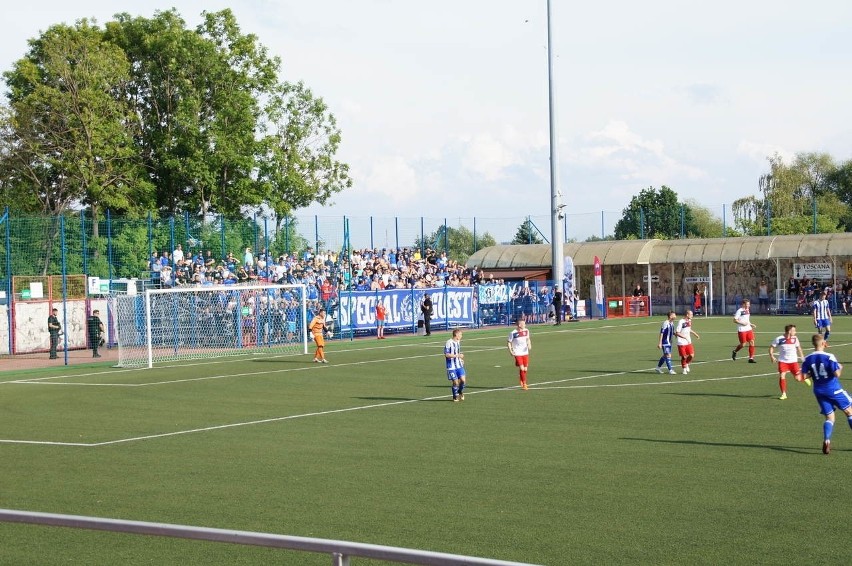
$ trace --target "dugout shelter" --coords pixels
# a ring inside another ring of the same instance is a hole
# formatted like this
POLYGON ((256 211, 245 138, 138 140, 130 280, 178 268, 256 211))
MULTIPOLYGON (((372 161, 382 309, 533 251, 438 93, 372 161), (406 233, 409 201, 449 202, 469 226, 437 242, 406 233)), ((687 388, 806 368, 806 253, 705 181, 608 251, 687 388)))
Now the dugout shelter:
MULTIPOLYGON (((576 270, 577 286, 582 294, 594 285, 593 268, 595 256, 601 259, 605 297, 627 297, 638 282, 651 300, 647 314, 660 315, 671 309, 681 312, 692 303, 694 290, 697 286, 705 295, 706 314, 732 314, 744 297, 758 305, 758 287, 762 279, 768 282, 770 294, 770 313, 784 314, 792 311, 796 298, 786 294, 789 278, 808 278, 822 286, 836 286, 852 277, 852 233, 834 233, 701 239, 596 241, 590 242, 566 242, 563 255, 571 257, 576 270)), ((547 244, 501 245, 484 248, 471 255, 466 263, 467 267, 477 267, 487 276, 509 280, 527 280, 546 281, 551 275, 551 246, 547 244)))

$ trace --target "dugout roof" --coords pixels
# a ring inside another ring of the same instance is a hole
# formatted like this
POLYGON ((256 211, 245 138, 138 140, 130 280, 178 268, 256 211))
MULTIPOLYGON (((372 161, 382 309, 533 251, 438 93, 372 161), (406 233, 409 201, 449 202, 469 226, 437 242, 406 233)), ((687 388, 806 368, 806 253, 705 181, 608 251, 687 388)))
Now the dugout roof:
MULTIPOLYGON (((563 247, 564 255, 572 257, 575 266, 592 266, 596 255, 604 265, 628 265, 700 263, 724 261, 745 261, 790 258, 813 258, 852 255, 852 233, 834 233, 827 234, 786 235, 704 239, 599 241, 576 243, 565 243, 563 247)), ((551 266, 551 244, 531 244, 527 245, 501 245, 484 248, 473 254, 466 262, 467 267, 477 266, 489 270, 514 270, 540 268, 551 266)))

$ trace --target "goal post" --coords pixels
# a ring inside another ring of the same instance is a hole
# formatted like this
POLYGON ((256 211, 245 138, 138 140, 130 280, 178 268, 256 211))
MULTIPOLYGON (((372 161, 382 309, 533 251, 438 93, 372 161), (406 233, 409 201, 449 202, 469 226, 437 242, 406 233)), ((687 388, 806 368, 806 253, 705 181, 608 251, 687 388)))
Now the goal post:
POLYGON ((158 362, 241 355, 287 355, 306 354, 308 350, 306 293, 304 285, 259 284, 255 285, 223 285, 146 290, 142 295, 117 295, 115 303, 116 330, 119 352, 119 367, 151 367, 158 362))

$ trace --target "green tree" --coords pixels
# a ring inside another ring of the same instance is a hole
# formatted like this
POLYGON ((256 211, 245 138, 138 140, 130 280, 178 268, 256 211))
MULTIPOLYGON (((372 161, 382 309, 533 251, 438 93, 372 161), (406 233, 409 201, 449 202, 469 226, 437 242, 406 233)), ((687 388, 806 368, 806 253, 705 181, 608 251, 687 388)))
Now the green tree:
POLYGON ((333 159, 342 138, 334 117, 328 110, 328 106, 301 83, 294 84, 285 83, 278 85, 266 108, 268 119, 265 129, 267 133, 260 141, 261 149, 258 162, 258 180, 262 187, 265 202, 275 213, 277 218, 284 218, 294 210, 316 202, 324 204, 335 194, 352 187, 348 165, 333 159))
POLYGON ((175 10, 156 13, 151 19, 121 14, 107 25, 107 38, 125 51, 131 64, 132 76, 127 92, 137 111, 141 133, 139 148, 158 188, 157 205, 166 215, 188 210, 205 218, 208 213, 239 214, 241 206, 261 203, 262 195, 252 178, 257 148, 255 137, 260 110, 258 100, 276 81, 277 61, 267 57, 254 36, 241 34, 231 12, 205 13, 205 20, 195 31, 186 29, 185 23, 175 10))
MULTIPOLYGON (((145 181, 139 158, 133 147, 132 109, 120 96, 128 77, 128 63, 121 50, 103 40, 103 31, 83 20, 74 27, 59 25, 51 27, 39 38, 31 41, 29 53, 4 75, 9 88, 8 129, 4 130, 3 145, 4 173, 12 176, 14 186, 34 197, 40 206, 39 212, 59 214, 77 202, 90 205, 96 218, 98 210, 107 207, 118 212, 135 213, 145 208, 152 186, 145 181)), ((23 202, 33 204, 32 197, 23 202)))
MULTIPOLYGON (((723 221, 718 217, 708 208, 702 205, 697 201, 693 199, 686 199, 685 204, 691 212, 693 231, 686 234, 687 237, 704 238, 717 238, 725 236, 723 221)), ((727 233, 728 237, 738 235, 728 228, 727 233)))
POLYGON ((510 243, 513 244, 540 244, 544 242, 540 235, 540 233, 534 224, 527 218, 518 228, 514 237, 510 243))
POLYGON ((616 239, 614 235, 606 235, 605 237, 601 237, 596 235, 592 235, 583 240, 587 242, 611 241, 616 239))
POLYGON ((477 234, 474 243, 474 233, 464 225, 457 228, 449 226, 440 226, 436 231, 430 234, 425 234, 422 242, 420 237, 416 237, 413 245, 414 249, 422 249, 431 248, 439 253, 447 249, 448 258, 462 264, 477 250, 486 247, 496 245, 496 239, 489 233, 477 234))
POLYGON ((668 239, 680 237, 681 231, 682 212, 683 214, 683 234, 696 233, 691 208, 679 204, 677 194, 667 186, 663 185, 658 192, 653 186, 643 190, 637 195, 633 197, 628 205, 623 211, 622 218, 615 224, 615 239, 628 239, 642 237, 643 230, 645 239, 655 238, 668 239))
POLYGON ((852 230, 852 160, 848 160, 838 165, 836 169, 828 174, 826 178, 826 188, 832 193, 836 195, 840 202, 847 206, 847 211, 840 217, 840 228, 846 231, 852 230))
MULTIPOLYGON (((347 165, 335 159, 342 135, 326 104, 301 83, 293 84, 280 80, 280 59, 271 56, 254 35, 242 33, 231 10, 204 13, 203 22, 193 31, 173 8, 146 18, 120 14, 102 30, 84 20, 75 26, 57 25, 30 42, 31 50, 6 76, 9 105, 0 109, 0 189, 6 202, 20 210, 54 214, 81 205, 90 207, 95 220, 104 208, 131 216, 156 209, 163 218, 188 212, 206 221, 216 215, 243 216, 247 208, 274 210, 279 224, 295 209, 315 202, 326 203, 332 195, 352 186, 347 165)), ((95 237, 99 223, 92 222, 95 237)))
POLYGON ((743 197, 733 203, 732 210, 737 228, 747 235, 782 234, 800 234, 813 232, 815 223, 817 232, 834 232, 844 226, 850 210, 849 204, 845 200, 845 173, 841 172, 831 156, 825 153, 798 153, 789 165, 777 154, 769 158, 770 171, 760 177, 759 184, 760 195, 743 197), (814 222, 814 211, 816 207, 816 222, 814 222))
MULTIPOLYGON (((121 95, 128 76, 128 63, 121 50, 104 41, 102 30, 83 19, 75 26, 59 25, 51 27, 37 39, 30 41, 30 50, 4 76, 10 89, 7 95, 9 104, 4 114, 0 152, 7 201, 17 210, 57 215, 81 204, 89 207, 93 218, 97 219, 101 210, 108 208, 119 213, 134 215, 144 210, 150 201, 152 190, 133 145, 132 110, 121 95)), ((42 262, 46 269, 49 262, 50 250, 49 244, 42 262)), ((56 230, 45 233, 48 242, 55 240, 56 230)), ((98 238, 98 223, 93 221, 93 238, 98 238)))
POLYGON ((293 84, 279 80, 280 60, 270 56, 254 35, 242 33, 231 10, 205 14, 204 22, 194 31, 186 29, 185 23, 175 10, 156 13, 152 19, 122 15, 107 26, 109 38, 124 49, 131 63, 132 79, 128 92, 138 111, 141 131, 140 150, 158 188, 157 207, 167 215, 187 210, 205 217, 210 213, 240 215, 246 206, 257 207, 264 203, 275 212, 279 223, 295 209, 316 202, 324 203, 335 193, 352 186, 347 165, 335 159, 341 136, 334 117, 324 103, 301 83, 293 84))
POLYGON ((271 253, 276 257, 283 253, 293 254, 305 250, 310 245, 308 240, 299 232, 298 221, 295 217, 290 216, 286 216, 277 223, 278 227, 271 238, 270 249, 271 253))

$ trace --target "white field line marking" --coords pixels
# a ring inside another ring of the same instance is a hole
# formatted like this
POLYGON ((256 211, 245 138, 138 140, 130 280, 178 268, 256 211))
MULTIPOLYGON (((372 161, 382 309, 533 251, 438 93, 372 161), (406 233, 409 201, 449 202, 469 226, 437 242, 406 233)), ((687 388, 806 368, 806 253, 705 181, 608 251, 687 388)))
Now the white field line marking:
MULTIPOLYGON (((108 375, 120 373, 145 372, 149 368, 121 368, 115 367, 107 370, 36 378, 25 378, 7 381, 0 381, 0 386, 10 384, 33 384, 43 381, 47 382, 62 379, 108 375)), ((184 362, 167 365, 157 365, 153 369, 181 369, 189 367, 216 365, 223 365, 233 363, 244 363, 249 356, 255 356, 264 352, 254 352, 250 354, 241 354, 208 360, 200 360, 192 362, 184 362)), ((654 324, 659 321, 644 321, 623 325, 606 325, 589 328, 575 327, 556 329, 546 323, 532 327, 538 329, 536 334, 548 334, 585 332, 654 324)), ((390 349, 432 347, 441 344, 445 341, 440 339, 406 344, 385 344, 360 348, 333 349, 333 353, 343 353, 390 349)), ((502 336, 498 335, 478 336, 465 338, 465 344, 474 341, 493 340, 502 336)), ((297 354, 271 355, 268 359, 291 359, 301 356, 311 355, 310 354, 297 354)), ((470 332, 489 331, 496 331, 497 327, 464 329, 470 332)), ((343 344, 349 340, 345 339, 331 344, 343 344)), ((500 329, 510 330, 512 326, 508 325, 500 329)), ((138 387, 146 384, 133 384, 138 387)))
MULTIPOLYGON (((383 403, 278 417, 191 429, 158 434, 140 436, 93 443, 81 443, 0 439, 0 444, 19 444, 65 446, 74 447, 97 447, 190 434, 284 421, 315 416, 321 416, 369 409, 380 408, 417 402, 430 401, 449 397, 445 394, 423 398, 383 403)), ((660 382, 645 382, 630 384, 608 384, 541 387, 550 385, 582 380, 620 375, 635 375, 635 372, 613 372, 609 373, 569 378, 536 384, 532 384, 531 390, 558 389, 600 388, 620 386, 650 386, 670 384, 684 385, 688 384, 729 379, 745 379, 755 377, 764 377, 775 373, 719 378, 694 379, 660 382)), ((471 395, 517 390, 520 386, 509 386, 469 392, 466 394, 471 395)), ((357 362, 352 365, 373 362, 357 362)))
MULTIPOLYGON (((108 375, 119 373, 144 372, 149 368, 111 368, 110 370, 34 378, 23 378, 18 380, 0 381, 0 385, 13 384, 34 384, 62 379, 108 375)), ((210 361, 204 360, 166 365, 157 365, 152 369, 180 369, 191 367, 214 365, 223 365, 233 363, 244 363, 249 354, 242 354, 220 358, 210 361)), ((404 344, 385 344, 361 348, 333 349, 333 354, 389 349, 431 347, 442 344, 443 340, 404 344)), ((561 329, 550 328, 546 329, 540 328, 536 334, 572 333, 647 325, 653 323, 648 321, 622 325, 608 325, 589 328, 574 327, 561 329)), ((501 335, 490 335, 465 338, 465 344, 473 341, 494 340, 501 335)), ((291 359, 312 354, 300 354, 272 355, 268 359, 291 359)), ((149 384, 85 384, 89 385, 109 385, 135 387, 143 386, 149 384)), ((278 371, 302 371, 305 367, 278 371)), ((165 381, 150 384, 176 383, 181 381, 165 381)), ((242 375, 262 375, 269 372, 259 372, 255 374, 239 374, 242 375)), ((469 352, 477 352, 486 350, 465 350, 469 352)), ((198 379, 216 379, 216 376, 198 379)), ((74 385, 69 383, 61 383, 57 385, 74 385)), ((414 356, 409 359, 429 356, 414 356)), ((483 330, 497 330, 490 327, 483 330)), ((396 361, 409 358, 396 358, 396 361)), ((513 326, 506 326, 507 331, 513 326)), ((484 329, 473 329, 472 332, 484 329)), ((257 355, 256 351, 251 355, 257 355)))
MULTIPOLYGON (((306 362, 305 366, 294 368, 282 368, 273 370, 220 375, 132 384, 122 383, 104 383, 66 382, 58 383, 54 382, 19 380, 12 383, 35 385, 70 386, 109 387, 142 387, 221 379, 281 374, 285 373, 326 369, 398 361, 404 361, 423 358, 443 356, 443 353, 433 353, 427 354, 351 362, 318 365, 306 362)), ((466 350, 466 353, 475 353, 487 351, 504 350, 505 347, 492 347, 466 350)))
MULTIPOLYGON (((151 371, 146 368, 112 368, 105 371, 100 371, 33 378, 24 378, 16 380, 0 381, 0 385, 15 384, 32 384, 62 379, 109 375, 120 373, 142 372, 151 371)), ((244 363, 250 354, 230 356, 209 361, 201 361, 185 363, 178 363, 167 365, 157 365, 152 369, 183 369, 189 367, 216 365, 223 365, 233 363, 244 363)), ((385 344, 378 346, 359 348, 337 349, 331 350, 334 354, 388 349, 434 347, 446 342, 442 340, 437 342, 433 341, 407 344, 385 344)), ((310 351, 308 354, 271 355, 267 359, 296 359, 300 356, 311 355, 310 351)), ((497 336, 483 336, 464 339, 466 343, 474 341, 493 340, 497 336)), ((305 368, 299 368, 277 371, 299 371, 313 366, 309 366, 305 368)), ((485 350, 465 350, 471 352, 476 352, 485 350)), ((270 372, 258 372, 259 375, 270 372)), ((138 386, 147 384, 135 384, 132 386, 138 386)), ((411 357, 427 357, 428 355, 411 357)))
MULTIPOLYGON (((546 386, 549 384, 535 384, 529 389, 542 390, 569 389, 604 388, 623 387, 650 386, 680 384, 708 382, 747 379, 758 377, 775 376, 778 372, 758 374, 739 376, 732 376, 712 378, 694 379, 657 382, 629 383, 613 384, 575 385, 557 386, 546 386)), ((554 384, 559 382, 550 382, 554 384)))

